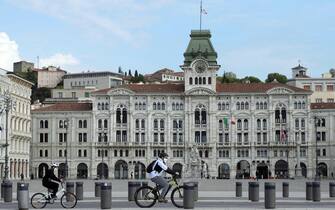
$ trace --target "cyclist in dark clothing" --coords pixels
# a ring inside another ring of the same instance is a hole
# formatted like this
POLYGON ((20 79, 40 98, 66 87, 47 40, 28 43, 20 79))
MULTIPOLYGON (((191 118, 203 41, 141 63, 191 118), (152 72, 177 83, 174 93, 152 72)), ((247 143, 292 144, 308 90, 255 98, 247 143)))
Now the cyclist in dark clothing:
POLYGON ((52 198, 56 198, 56 194, 58 190, 59 184, 52 181, 56 181, 61 182, 62 180, 55 176, 54 171, 55 168, 58 168, 58 164, 54 163, 53 163, 49 169, 47 170, 45 175, 42 180, 42 185, 47 188, 52 190, 52 198))

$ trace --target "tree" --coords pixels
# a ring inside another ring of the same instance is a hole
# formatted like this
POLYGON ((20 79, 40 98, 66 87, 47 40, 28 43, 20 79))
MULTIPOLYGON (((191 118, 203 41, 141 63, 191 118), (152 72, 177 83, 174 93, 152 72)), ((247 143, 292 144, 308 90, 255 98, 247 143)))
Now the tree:
POLYGON ((223 75, 222 79, 221 77, 221 82, 224 83, 238 83, 239 81, 239 79, 237 78, 235 73, 231 72, 225 72, 223 75))
POLYGON ((267 83, 269 83, 275 80, 275 79, 280 83, 281 83, 285 84, 288 80, 286 76, 278 73, 269 73, 266 80, 264 81, 267 83))
POLYGON ((123 72, 121 66, 119 66, 118 69, 118 73, 123 74, 123 72))
POLYGON ((131 70, 129 68, 128 75, 131 76, 132 76, 131 70))
POLYGON ((134 76, 137 77, 138 77, 138 73, 136 69, 135 72, 134 76))
POLYGON ((124 72, 124 75, 127 76, 127 72, 124 72))
POLYGON ((244 82, 249 81, 251 83, 262 83, 262 82, 259 78, 252 76, 247 76, 240 80, 242 83, 246 83, 244 82))

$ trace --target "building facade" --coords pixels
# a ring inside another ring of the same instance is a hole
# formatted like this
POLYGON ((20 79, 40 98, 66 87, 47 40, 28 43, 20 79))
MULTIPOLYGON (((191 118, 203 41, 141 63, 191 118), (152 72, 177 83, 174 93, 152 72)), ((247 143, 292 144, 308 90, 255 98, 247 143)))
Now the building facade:
MULTIPOLYGON (((311 91, 275 82, 263 84, 222 84, 216 81, 216 74, 220 67, 217 62, 217 54, 210 40, 211 36, 209 30, 191 31, 191 39, 184 55, 184 62, 181 68, 184 72, 184 83, 150 84, 130 84, 96 91, 91 94, 92 103, 69 103, 57 104, 34 110, 32 115, 33 119, 32 170, 35 176, 41 177, 51 162, 61 162, 59 174, 65 174, 65 161, 69 167, 68 175, 72 178, 94 178, 99 177, 121 179, 146 177, 145 167, 163 151, 170 155, 169 165, 184 176, 192 157, 191 152, 195 150, 201 160, 200 173, 202 177, 231 178, 245 178, 257 176, 261 178, 275 177, 279 178, 296 177, 313 177, 316 172, 316 146, 310 102, 311 91), (64 156, 66 147, 69 152, 67 162, 64 156), (63 127, 64 121, 69 122, 67 129, 63 127), (64 139, 69 142, 64 146, 64 139), (45 129, 45 121, 49 126, 45 129), (45 134, 48 139, 45 143, 45 134)), ((332 156, 324 156, 330 160, 324 163, 328 167, 321 175, 325 177, 333 172, 332 156)))
POLYGON ((63 77, 66 73, 67 72, 59 68, 53 66, 49 66, 41 69, 34 68, 33 71, 37 76, 37 84, 38 88, 44 87, 49 88, 55 88, 63 79, 63 77))
MULTIPOLYGON (((5 129, 8 129, 9 136, 8 143, 9 141, 8 153, 9 179, 17 179, 21 177, 21 173, 25 178, 29 176, 30 151, 31 131, 30 127, 31 123, 30 112, 30 100, 32 83, 21 78, 10 72, 1 76, 3 81, 6 81, 1 84, 1 94, 4 94, 5 91, 9 91, 12 102, 12 106, 9 112, 8 119, 8 128, 6 128, 6 120, 3 102, 2 104, 1 115, 1 141, 2 146, 6 141, 5 129)), ((1 177, 4 177, 5 163, 5 148, 1 147, 0 151, 0 168, 1 177)))

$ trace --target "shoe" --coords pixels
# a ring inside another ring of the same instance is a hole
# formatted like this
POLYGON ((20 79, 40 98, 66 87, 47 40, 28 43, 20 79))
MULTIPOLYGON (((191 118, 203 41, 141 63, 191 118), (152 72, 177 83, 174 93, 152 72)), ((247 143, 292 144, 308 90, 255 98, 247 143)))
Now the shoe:
POLYGON ((168 201, 167 199, 163 197, 159 197, 158 200, 158 202, 165 203, 169 202, 168 201))

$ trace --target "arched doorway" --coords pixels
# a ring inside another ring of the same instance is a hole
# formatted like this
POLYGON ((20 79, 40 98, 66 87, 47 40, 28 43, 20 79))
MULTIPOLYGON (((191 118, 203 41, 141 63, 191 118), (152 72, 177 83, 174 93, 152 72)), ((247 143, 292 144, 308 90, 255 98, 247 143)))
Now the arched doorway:
POLYGON ((47 164, 45 163, 41 163, 38 168, 38 178, 43 178, 46 173, 46 172, 48 169, 49 168, 47 164))
POLYGON ((183 168, 182 164, 178 163, 175 163, 172 168, 174 171, 179 173, 180 174, 176 177, 181 178, 182 176, 182 166, 183 168))
POLYGON ((228 164, 227 163, 223 163, 219 165, 218 170, 218 178, 221 179, 229 179, 230 177, 230 168, 228 164))
MULTIPOLYGON (((302 176, 307 177, 307 168, 305 163, 301 162, 300 163, 301 172, 302 176)), ((295 175, 297 175, 297 164, 295 167, 295 175)))
POLYGON ((66 164, 64 163, 60 163, 58 169, 58 177, 65 177, 66 175, 66 164))
POLYGON ((319 163, 318 166, 318 173, 321 178, 324 178, 328 176, 327 164, 323 162, 321 163, 319 163))
POLYGON ((135 165, 135 174, 134 178, 137 179, 145 179, 146 177, 146 168, 144 164, 140 162, 137 162, 135 165))
POLYGON ((100 179, 108 179, 109 172, 108 165, 105 163, 99 163, 97 167, 97 177, 100 179))
POLYGON ((80 163, 79 165, 78 163, 77 170, 77 178, 82 179, 86 179, 88 176, 88 168, 86 164, 84 163, 80 163))
POLYGON ((256 177, 259 179, 267 179, 269 174, 267 173, 269 173, 267 164, 263 162, 259 163, 257 166, 256 173, 256 177))
POLYGON ((236 178, 239 179, 244 179, 242 178, 248 179, 250 176, 250 166, 249 162, 245 160, 242 160, 237 163, 236 174, 236 178))
POLYGON ((275 165, 275 174, 276 178, 288 178, 288 163, 286 161, 282 160, 278 160, 275 165))
POLYGON ((128 166, 126 162, 122 160, 118 160, 115 164, 115 179, 128 179, 128 166))

